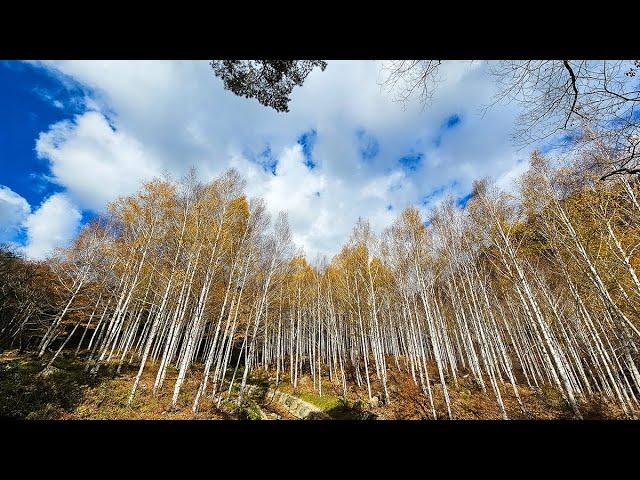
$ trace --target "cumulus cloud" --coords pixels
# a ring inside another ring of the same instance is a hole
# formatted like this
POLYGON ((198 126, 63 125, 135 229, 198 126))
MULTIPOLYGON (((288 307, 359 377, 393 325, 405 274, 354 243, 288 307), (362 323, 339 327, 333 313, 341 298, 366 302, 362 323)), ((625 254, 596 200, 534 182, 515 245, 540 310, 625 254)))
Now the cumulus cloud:
POLYGON ((23 197, 16 193, 8 187, 0 185, 0 242, 11 242, 23 223, 30 213, 31 209, 29 203, 23 197))
POLYGON ((121 195, 131 194, 138 189, 141 181, 146 180, 157 174, 153 161, 144 151, 140 143, 122 131, 117 131, 112 128, 105 117, 100 112, 90 111, 76 117, 73 121, 66 120, 52 125, 48 131, 41 133, 36 143, 36 151, 39 157, 49 161, 53 181, 67 189, 69 194, 82 208, 99 211, 110 201, 121 195))
POLYGON ((37 260, 44 259, 53 252, 55 248, 67 246, 76 235, 82 216, 79 210, 64 193, 56 193, 45 200, 38 209, 28 216, 24 222, 27 234, 27 242, 24 248, 25 255, 29 258, 37 260))
POLYGON ((248 193, 264 197, 270 211, 287 210, 295 240, 311 256, 336 253, 359 217, 368 218, 377 232, 389 225, 399 209, 415 204, 426 213, 435 202, 423 203, 424 197, 445 186, 438 196, 464 197, 470 190, 473 179, 486 176, 500 178, 519 168, 526 153, 516 151, 508 139, 517 112, 514 106, 498 106, 484 113, 480 108, 491 99, 495 86, 482 62, 450 62, 445 65, 437 97, 424 109, 418 103, 398 104, 379 87, 381 64, 370 61, 330 61, 325 72, 313 71, 303 86, 293 91, 289 113, 283 114, 224 90, 221 82, 213 74, 207 62, 65 61, 41 63, 44 68, 68 82, 70 78, 88 93, 83 102, 92 109, 70 121, 58 123, 40 135, 36 152, 50 162, 52 176, 81 208, 98 210, 117 195, 134 192, 142 179, 167 171, 177 178, 194 165, 203 181, 234 165, 248 179, 248 193), (310 163, 298 141, 303 133, 314 131, 310 163), (421 155, 408 169, 399 159, 421 155))

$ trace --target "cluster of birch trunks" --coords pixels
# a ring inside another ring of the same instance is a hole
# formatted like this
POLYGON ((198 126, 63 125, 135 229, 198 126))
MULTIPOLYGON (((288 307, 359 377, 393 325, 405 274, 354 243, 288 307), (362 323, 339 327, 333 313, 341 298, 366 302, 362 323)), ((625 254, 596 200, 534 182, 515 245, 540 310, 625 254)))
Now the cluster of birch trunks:
POLYGON ((159 180, 146 184, 137 195, 115 201, 105 217, 86 226, 74 244, 52 264, 69 294, 39 342, 39 355, 52 351, 51 364, 72 338, 76 351, 87 354, 87 369, 95 372, 105 363, 132 364, 138 368, 128 401, 133 401, 144 371, 154 372, 153 393, 171 388, 173 407, 187 401, 196 412, 205 397, 218 404, 228 399, 241 403, 251 372, 261 368, 296 387, 302 375, 310 375, 319 394, 327 379, 345 392, 354 385, 383 401, 394 401, 387 374, 394 368, 409 373, 429 401, 432 416, 437 419, 436 403, 443 403, 451 418, 450 390, 465 374, 496 401, 506 419, 505 394, 514 395, 524 412, 528 406, 521 400, 521 389, 556 388, 577 417, 581 417, 581 404, 596 399, 617 404, 631 418, 639 408, 640 283, 636 271, 640 262, 640 189, 637 179, 622 176, 601 183, 567 169, 552 169, 546 160, 534 155, 531 170, 521 178, 517 192, 508 194, 487 182, 476 183, 472 197, 464 208, 451 199, 440 204, 426 222, 418 209, 409 206, 382 235, 375 235, 365 221, 358 222, 349 241, 334 258, 310 264, 295 250, 284 213, 272 223, 261 199, 246 200, 242 178, 233 169, 211 183, 159 180), (191 399, 180 395, 187 375, 197 375, 199 387, 191 399))

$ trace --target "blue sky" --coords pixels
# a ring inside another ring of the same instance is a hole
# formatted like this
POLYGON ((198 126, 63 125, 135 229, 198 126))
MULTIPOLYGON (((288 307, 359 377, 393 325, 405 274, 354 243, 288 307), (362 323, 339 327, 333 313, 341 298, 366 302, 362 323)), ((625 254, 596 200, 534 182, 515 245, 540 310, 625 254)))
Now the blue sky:
POLYGON ((512 178, 526 167, 526 152, 517 152, 507 139, 516 111, 512 108, 495 108, 482 119, 478 109, 489 100, 493 86, 481 64, 450 63, 437 99, 427 109, 418 104, 399 105, 378 85, 379 62, 329 62, 326 72, 312 72, 304 86, 293 92, 289 113, 279 113, 225 91, 205 62, 12 62, 0 62, 0 241, 13 244, 31 258, 45 258, 55 247, 67 245, 84 222, 118 196, 134 193, 141 181, 166 172, 177 178, 193 165, 204 181, 233 166, 247 179, 247 195, 264 197, 270 213, 287 210, 296 244, 311 256, 336 253, 359 217, 367 218, 377 233, 388 227, 402 208, 415 204, 425 215, 449 195, 464 208, 474 179, 490 175, 499 182, 512 178))
POLYGON ((61 189, 43 179, 48 173, 47 160, 37 158, 34 148, 38 134, 52 124, 69 117, 75 113, 75 107, 70 100, 73 93, 68 91, 56 80, 43 71, 22 63, 4 61, 0 63, 0 102, 2 106, 0 117, 0 159, 2 166, 0 173, 0 183, 21 194, 32 205, 37 205, 48 195, 61 189), (54 106, 54 100, 45 96, 50 93, 59 103, 54 106))
MULTIPOLYGON (((48 180, 49 169, 47 160, 38 157, 35 151, 35 138, 50 125, 82 111, 82 105, 77 101, 80 96, 79 89, 70 84, 64 85, 57 79, 49 75, 43 70, 24 63, 4 61, 0 63, 0 103, 3 107, 0 117, 0 187, 5 198, 9 190, 21 196, 29 206, 37 207, 47 198, 64 191, 63 187, 48 180)), ((20 224, 21 217, 17 225, 0 212, 0 242, 23 246, 27 240, 27 229, 20 224)), ((72 236, 63 235, 62 244, 72 236)), ((84 221, 91 217, 91 212, 86 212, 84 221)), ((32 207, 26 207, 22 213, 26 213, 32 207)), ((51 233, 55 236, 55 227, 51 233)))

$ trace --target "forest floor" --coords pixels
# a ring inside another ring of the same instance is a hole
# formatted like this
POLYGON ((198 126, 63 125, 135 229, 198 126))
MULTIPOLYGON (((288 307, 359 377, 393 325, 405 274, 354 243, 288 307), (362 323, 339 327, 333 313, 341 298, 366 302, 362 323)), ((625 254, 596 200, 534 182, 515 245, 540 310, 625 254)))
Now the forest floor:
MULTIPOLYGON (((170 408, 176 371, 169 368, 162 388, 155 397, 152 393, 156 368, 146 368, 131 406, 127 402, 138 368, 125 363, 118 374, 116 365, 105 365, 93 376, 86 372, 84 359, 67 352, 56 359, 53 367, 43 372, 47 360, 13 350, 0 352, 0 417, 19 419, 98 419, 121 420, 148 419, 297 419, 286 405, 269 400, 266 391, 276 389, 317 407, 321 415, 310 415, 306 418, 326 418, 338 420, 375 419, 433 419, 429 400, 406 371, 389 370, 388 388, 390 401, 384 404, 381 384, 372 381, 372 401, 369 401, 366 384, 360 387, 349 383, 345 400, 342 384, 338 379, 323 379, 321 396, 311 375, 300 376, 294 389, 287 375, 283 375, 277 385, 272 372, 254 372, 250 381, 259 392, 249 395, 243 408, 237 408, 233 401, 223 401, 218 409, 211 398, 204 397, 197 414, 190 410, 200 382, 199 373, 188 375, 179 396, 176 409, 170 408)), ((526 411, 522 411, 510 383, 499 387, 509 419, 573 419, 573 414, 557 391, 551 388, 535 389, 519 386, 518 390, 526 411)), ((453 419, 502 419, 502 413, 490 387, 484 392, 469 376, 458 377, 458 385, 447 383, 453 419)), ((596 400, 580 405, 583 417, 589 419, 610 419, 625 418, 619 407, 596 400)), ((448 417, 441 384, 435 383, 433 387, 434 402, 438 420, 448 417)), ((242 374, 240 370, 236 375, 237 382, 242 374)), ((431 382, 438 376, 434 370, 431 382)))
MULTIPOLYGON (((382 385, 375 381, 371 383, 373 401, 369 401, 366 384, 359 388, 354 384, 349 384, 345 401, 342 384, 338 381, 332 383, 323 378, 321 396, 311 376, 306 375, 298 379, 297 387, 293 388, 286 374, 279 383, 277 389, 293 395, 319 407, 329 418, 338 420, 371 419, 385 420, 434 419, 429 400, 408 373, 394 369, 389 371, 388 386, 389 400, 385 405, 382 385)), ((499 388, 509 419, 528 420, 568 420, 576 418, 571 409, 557 390, 551 388, 533 389, 519 384, 518 390, 525 412, 521 407, 510 383, 502 383, 499 388)), ((503 418, 501 409, 489 385, 485 391, 468 375, 459 376, 457 385, 447 383, 448 394, 450 399, 452 418, 460 420, 498 420, 503 418)), ((621 408, 597 399, 579 404, 584 419, 626 419, 621 408)), ((448 419, 448 414, 441 384, 433 381, 438 377, 434 367, 434 372, 430 372, 433 398, 437 419, 448 419)), ((269 383, 270 388, 277 388, 271 377, 269 383)), ((267 373, 262 372, 263 382, 267 373)), ((260 378, 259 372, 255 375, 260 378)))

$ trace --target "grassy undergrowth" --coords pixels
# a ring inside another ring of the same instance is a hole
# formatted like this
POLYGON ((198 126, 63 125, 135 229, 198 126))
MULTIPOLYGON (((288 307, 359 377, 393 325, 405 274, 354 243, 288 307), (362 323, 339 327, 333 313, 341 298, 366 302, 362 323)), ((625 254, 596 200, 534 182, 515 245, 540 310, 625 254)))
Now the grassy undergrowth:
POLYGON ((163 388, 155 395, 151 394, 155 377, 155 368, 148 368, 144 373, 131 406, 127 404, 137 370, 135 366, 124 365, 119 374, 116 365, 103 365, 94 376, 85 371, 85 361, 81 358, 75 358, 72 354, 62 355, 56 360, 52 368, 43 373, 43 368, 47 359, 39 359, 33 356, 16 356, 14 352, 5 352, 0 355, 0 417, 18 419, 166 419, 207 419, 236 418, 232 411, 217 410, 208 397, 202 400, 199 414, 195 414, 190 410, 198 387, 199 378, 195 375, 188 376, 180 393, 176 410, 171 408, 172 388, 176 373, 173 369, 168 371, 163 388))
POLYGON ((98 388, 101 384, 114 376, 114 372, 109 369, 103 369, 94 376, 89 376, 84 370, 84 363, 61 356, 52 368, 43 373, 44 361, 31 356, 16 356, 11 352, 5 352, 0 355, 0 416, 8 418, 41 419, 50 419, 59 418, 69 412, 73 411, 81 405, 87 391, 93 388, 98 388))
MULTIPOLYGON (((254 372, 248 382, 254 389, 250 395, 246 395, 241 406, 237 406, 235 401, 243 372, 238 371, 230 397, 225 397, 228 384, 224 386, 225 398, 219 409, 207 395, 202 399, 198 413, 194 414, 191 409, 201 378, 197 367, 186 377, 175 410, 171 405, 176 372, 172 367, 167 372, 163 387, 154 395, 152 391, 157 369, 153 364, 146 368, 131 406, 127 403, 137 370, 137 366, 125 364, 119 373, 116 365, 103 365, 95 376, 85 372, 85 359, 68 352, 57 358, 52 369, 42 372, 48 359, 6 351, 0 353, 0 417, 18 419, 234 419, 258 420, 262 418, 260 405, 267 414, 269 408, 278 410, 282 418, 292 418, 278 406, 265 404, 265 395, 269 388, 276 388, 274 378, 266 372, 254 372)), ((432 419, 431 407, 427 398, 406 372, 392 371, 389 376, 390 402, 382 404, 381 386, 373 380, 372 393, 378 400, 373 404, 369 402, 366 388, 350 385, 345 399, 340 382, 332 383, 324 378, 320 395, 310 375, 302 375, 295 390, 285 374, 276 389, 295 396, 319 408, 332 419, 432 419)), ((510 419, 569 419, 574 417, 561 395, 552 388, 533 389, 520 385, 519 394, 526 408, 523 413, 510 384, 502 384, 500 390, 510 419)), ((502 415, 491 389, 484 392, 472 379, 462 376, 456 385, 449 385, 448 389, 453 417, 459 419, 501 419, 502 415)), ((624 418, 620 408, 594 398, 580 407, 584 418, 624 418)), ((441 385, 433 383, 432 390, 438 419, 448 418, 441 385)))

